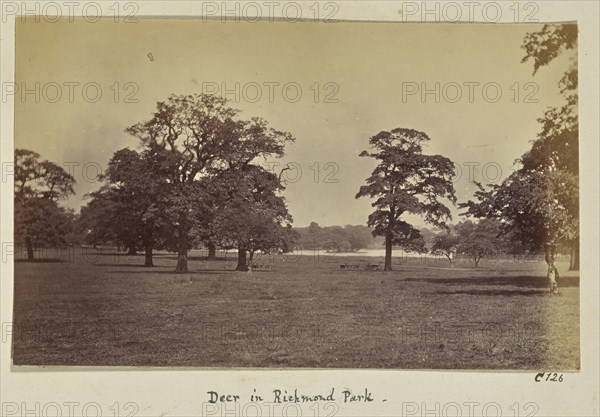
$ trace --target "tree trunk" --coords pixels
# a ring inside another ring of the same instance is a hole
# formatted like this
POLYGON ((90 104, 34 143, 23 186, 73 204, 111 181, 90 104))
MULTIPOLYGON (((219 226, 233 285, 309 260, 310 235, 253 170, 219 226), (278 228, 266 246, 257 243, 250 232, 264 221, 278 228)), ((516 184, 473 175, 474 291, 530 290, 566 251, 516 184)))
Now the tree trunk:
POLYGON ((555 245, 546 243, 544 246, 545 254, 545 259, 548 266, 547 276, 550 288, 550 291, 554 294, 558 294, 558 288, 557 279, 559 278, 559 274, 557 269, 555 266, 555 245))
POLYGON ((144 243, 145 257, 145 261, 144 266, 149 267, 153 267, 153 248, 154 244, 153 229, 153 223, 145 224, 144 236, 143 245, 144 243))
POLYGON ((391 232, 387 232, 386 236, 385 249, 385 256, 384 271, 392 271, 392 234, 391 232))
POLYGON ((137 255, 137 249, 135 245, 130 245, 128 251, 128 255, 132 255, 133 256, 137 255))
POLYGON ((26 242, 27 260, 30 261, 34 261, 34 254, 33 245, 32 241, 30 237, 26 237, 25 242, 26 242))
POLYGON ((580 268, 580 242, 579 237, 572 242, 571 249, 571 254, 570 265, 569 270, 579 270, 580 268))
POLYGON ((187 257, 188 247, 188 240, 187 231, 184 223, 180 222, 178 229, 178 256, 177 263, 175 271, 177 273, 188 273, 188 261, 187 257))
POLYGON ((215 244, 211 243, 208 243, 208 260, 216 260, 216 248, 215 244))
POLYGON ((147 267, 153 267, 153 250, 152 246, 147 246, 145 249, 145 262, 144 266, 147 267))
POLYGON ((248 267, 246 255, 246 250, 239 247, 238 250, 238 263, 236 269, 236 271, 248 271, 248 267))

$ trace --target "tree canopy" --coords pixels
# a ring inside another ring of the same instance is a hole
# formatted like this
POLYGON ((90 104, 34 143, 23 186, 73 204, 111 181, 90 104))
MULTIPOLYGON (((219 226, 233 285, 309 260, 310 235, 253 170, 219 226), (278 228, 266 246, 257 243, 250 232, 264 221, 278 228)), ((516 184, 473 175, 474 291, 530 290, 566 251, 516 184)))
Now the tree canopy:
POLYGON ((507 235, 502 235, 502 225, 498 220, 484 218, 477 222, 473 222, 469 220, 459 223, 455 228, 457 234, 459 239, 458 252, 471 258, 474 262, 477 268, 481 260, 509 250, 509 243, 507 235))
POLYGON ((15 149, 15 156, 14 197, 15 211, 15 238, 26 246, 28 261, 34 260, 34 246, 39 245, 57 246, 67 244, 66 237, 71 231, 74 217, 74 213, 58 205, 58 201, 65 198, 74 193, 73 187, 75 183, 75 179, 61 167, 55 163, 47 160, 39 161, 40 155, 30 150, 22 149, 15 149))
MULTIPOLYGON (((577 63, 575 55, 572 64, 558 85, 565 99, 564 106, 548 109, 540 120, 541 130, 533 141, 531 150, 525 153, 520 160, 522 167, 511 175, 501 185, 491 185, 487 188, 477 183, 479 189, 475 194, 476 202, 469 201, 460 205, 467 210, 465 214, 481 218, 494 218, 502 220, 504 232, 511 231, 534 249, 543 249, 545 253, 551 290, 557 292, 556 278, 559 274, 554 264, 555 251, 558 246, 567 242, 573 247, 571 268, 579 268, 579 172, 578 155, 579 139, 577 105, 577 63)), ((566 50, 575 50, 577 46, 577 25, 545 25, 541 31, 528 34, 524 39, 523 48, 526 52, 523 62, 534 59, 534 74, 543 66, 547 65, 566 50)))
POLYGON ((164 168, 163 154, 145 151, 141 153, 126 148, 117 151, 110 160, 105 174, 101 178, 104 184, 99 190, 90 194, 91 200, 82 210, 80 220, 88 232, 86 239, 88 243, 97 244, 111 242, 124 246, 129 249, 130 254, 135 254, 138 248, 144 248, 146 255, 145 266, 153 266, 152 250, 168 246, 170 232, 165 218, 166 208, 165 190, 168 185, 164 168))
POLYGON ((356 198, 369 197, 375 200, 372 205, 375 209, 368 219, 368 225, 374 228, 373 234, 386 237, 386 247, 385 270, 392 270, 391 256, 394 245, 413 250, 425 250, 423 238, 419 230, 404 220, 402 216, 406 214, 416 214, 424 217, 425 222, 440 228, 447 228, 446 221, 451 219, 450 209, 439 200, 443 197, 452 203, 456 201, 454 188, 451 180, 454 173, 454 165, 448 158, 438 155, 423 155, 423 144, 431 139, 424 133, 413 129, 397 128, 390 131, 382 131, 369 140, 371 151, 363 151, 359 156, 375 158, 378 164, 357 194, 356 198))
POLYGON ((128 128, 127 132, 138 138, 146 152, 160 156, 161 172, 166 183, 164 195, 167 206, 167 221, 175 232, 178 260, 175 272, 187 272, 187 253, 194 244, 193 237, 198 235, 192 232, 196 225, 194 219, 198 218, 197 210, 207 204, 207 180, 226 171, 242 171, 260 157, 282 156, 285 144, 294 140, 292 135, 269 127, 266 121, 257 117, 246 120, 239 118, 239 111, 229 107, 226 99, 217 96, 204 94, 172 96, 165 101, 158 103, 156 111, 150 120, 136 124, 128 128))
POLYGON ((327 226, 321 227, 317 222, 312 222, 309 227, 296 229, 299 234, 297 245, 303 249, 317 251, 348 252, 355 252, 373 245, 375 242, 370 228, 364 225, 327 226))
POLYGON ((441 234, 434 236, 431 251, 432 255, 445 256, 453 265, 453 260, 458 250, 460 244, 460 240, 458 236, 448 233, 441 233, 441 234))
POLYGON ((253 165, 248 165, 240 169, 227 171, 213 179, 210 186, 214 190, 211 200, 214 204, 214 213, 211 219, 210 229, 213 237, 222 247, 238 248, 238 263, 237 270, 245 271, 252 262, 255 252, 260 251, 267 253, 280 250, 286 252, 290 250, 294 239, 294 233, 291 228, 292 218, 287 209, 284 198, 279 194, 283 187, 276 175, 259 166, 253 165))

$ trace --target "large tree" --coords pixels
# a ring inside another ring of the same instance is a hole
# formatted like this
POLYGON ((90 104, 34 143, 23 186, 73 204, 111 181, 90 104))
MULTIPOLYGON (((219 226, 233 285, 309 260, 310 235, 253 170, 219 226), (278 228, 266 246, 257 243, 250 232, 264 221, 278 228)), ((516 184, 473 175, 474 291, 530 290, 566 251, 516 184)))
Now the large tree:
MULTIPOLYGON (((548 65, 561 55, 568 54, 570 61, 569 66, 559 83, 559 89, 565 100, 564 105, 549 108, 539 120, 541 129, 530 150, 521 158, 524 170, 554 173, 558 170, 572 177, 570 181, 579 183, 579 141, 578 118, 578 70, 577 49, 578 29, 576 24, 551 24, 543 26, 542 31, 530 33, 525 37, 522 47, 526 53, 523 62, 533 60, 534 74, 541 68, 548 65)), ((579 270, 579 234, 577 231, 566 244, 571 247, 571 260, 570 269, 579 270)))
POLYGON ((577 237, 579 232, 579 198, 578 183, 571 174, 561 171, 542 171, 521 169, 512 174, 500 185, 492 185, 490 189, 485 189, 481 184, 477 184, 480 190, 475 193, 476 200, 459 205, 468 210, 465 214, 480 218, 497 219, 502 222, 504 233, 514 232, 531 250, 543 250, 548 267, 547 276, 551 291, 556 294, 558 271, 555 265, 556 248, 563 242, 571 241, 577 237))
POLYGON ((285 143, 293 140, 291 134, 271 129, 264 120, 259 118, 244 120, 239 118, 239 111, 229 107, 225 99, 213 95, 196 94, 192 95, 172 95, 165 101, 158 103, 155 112, 150 120, 136 124, 128 128, 127 132, 139 138, 144 148, 152 152, 165 154, 171 168, 166 180, 169 185, 167 194, 170 222, 176 234, 178 258, 176 272, 187 272, 187 253, 192 246, 191 231, 194 226, 193 217, 194 207, 199 204, 205 204, 206 193, 203 189, 203 180, 222 171, 250 164, 259 157, 279 156, 283 154, 285 143))
POLYGON ((218 239, 222 247, 235 247, 238 251, 238 264, 235 270, 246 271, 253 260, 254 254, 258 251, 269 253, 276 251, 288 252, 291 247, 294 234, 291 228, 292 219, 287 209, 284 198, 279 193, 284 189, 277 176, 259 166, 249 165, 239 169, 228 171, 212 180, 210 186, 214 190, 211 195, 215 209, 211 221, 210 229, 213 239, 218 239))
POLYGON ((375 209, 368 219, 368 225, 374 228, 373 232, 374 236, 384 236, 386 250, 384 271, 392 271, 392 249, 394 245, 414 249, 416 242, 423 240, 420 231, 403 219, 406 214, 423 215, 425 222, 441 228, 447 228, 446 221, 451 219, 450 209, 439 199, 446 199, 455 204, 456 199, 452 179, 454 172, 454 165, 448 158, 438 155, 423 155, 423 144, 431 139, 424 133, 413 129, 397 128, 390 131, 383 131, 369 139, 371 151, 363 151, 359 156, 375 158, 379 163, 355 197, 368 197, 376 199, 372 205, 375 209))
POLYGON ((129 248, 130 254, 134 254, 139 246, 145 251, 145 266, 153 267, 153 250, 166 244, 170 229, 166 227, 166 222, 164 214, 166 210, 165 191, 167 187, 164 155, 147 151, 142 153, 125 148, 114 153, 102 178, 104 183, 100 190, 89 194, 93 199, 82 209, 81 222, 88 231, 87 240, 93 243, 115 242, 129 248))
MULTIPOLYGON (((578 81, 577 56, 574 52, 571 57, 572 63, 558 85, 565 102, 562 106, 549 108, 539 120, 541 129, 533 143, 531 149, 522 156, 520 169, 512 174, 501 185, 492 185, 487 189, 478 183, 479 191, 475 193, 476 202, 470 201, 461 206, 468 209, 467 214, 479 217, 496 218, 503 221, 505 231, 511 231, 531 248, 543 250, 547 264, 547 277, 552 293, 558 293, 558 271, 555 265, 555 254, 559 246, 568 245, 572 248, 571 269, 579 269, 579 158, 578 103, 578 81)), ((541 31, 528 34, 521 45, 526 52, 523 61, 534 60, 534 74, 542 67, 549 64, 558 56, 568 51, 577 52, 577 25, 544 25, 541 31)))
POLYGON ((58 201, 67 197, 74 193, 73 187, 75 183, 75 179, 61 167, 55 163, 46 160, 40 161, 40 155, 30 150, 22 149, 15 149, 15 156, 14 197, 15 213, 15 239, 25 245, 29 262, 34 260, 34 246, 44 245, 53 246, 66 244, 66 237, 71 230, 75 214, 58 205, 58 201))

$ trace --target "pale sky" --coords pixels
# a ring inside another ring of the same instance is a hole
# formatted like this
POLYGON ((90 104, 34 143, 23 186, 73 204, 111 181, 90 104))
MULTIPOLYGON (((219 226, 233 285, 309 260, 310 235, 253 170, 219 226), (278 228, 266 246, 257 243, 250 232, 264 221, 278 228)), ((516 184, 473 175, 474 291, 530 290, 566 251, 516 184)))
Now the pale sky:
POLYGON ((279 170, 286 162, 295 162, 302 170, 302 178, 288 184, 285 195, 296 226, 306 226, 313 220, 322 225, 365 224, 371 209, 369 200, 353 198, 374 167, 372 160, 357 157, 373 134, 398 127, 422 130, 432 138, 425 152, 445 155, 462 168, 462 176, 455 184, 459 202, 470 198, 474 189, 468 178, 470 164, 477 180, 482 182, 482 167, 488 165, 487 178, 494 179, 500 166, 503 180, 509 173, 514 160, 527 150, 539 129, 537 121, 547 107, 561 103, 557 84, 568 64, 565 56, 533 75, 533 63, 520 64, 524 52, 520 47, 525 33, 541 29, 541 25, 362 23, 299 23, 269 22, 251 23, 168 19, 126 24, 103 22, 17 23, 16 76, 20 90, 39 90, 39 103, 34 93, 16 96, 15 147, 35 150, 45 159, 74 168, 77 194, 64 203, 78 210, 84 202, 83 195, 98 188, 98 183, 84 176, 83 167, 87 166, 88 177, 95 177, 97 165, 103 170, 114 151, 126 147, 137 149, 138 141, 124 132, 125 127, 150 118, 157 102, 173 94, 200 93, 216 85, 234 91, 239 82, 239 98, 230 92, 231 106, 242 110, 242 117, 261 116, 277 129, 291 132, 297 139, 279 162, 279 170), (434 93, 427 95, 424 103, 420 93, 403 97, 403 88, 434 89, 439 82, 440 102, 436 104, 434 93), (295 103, 291 102, 299 85, 303 93, 295 103), (337 183, 323 182, 333 172, 337 183), (98 86, 103 94, 93 104, 98 86), (129 93, 138 103, 126 103, 129 93), (502 96, 493 104, 499 86, 502 96), (457 84, 463 95, 456 99, 457 84), (488 98, 484 98, 483 87, 487 85, 488 98), (281 90, 288 83, 287 97, 281 90), (86 84, 88 101, 83 97, 86 84))

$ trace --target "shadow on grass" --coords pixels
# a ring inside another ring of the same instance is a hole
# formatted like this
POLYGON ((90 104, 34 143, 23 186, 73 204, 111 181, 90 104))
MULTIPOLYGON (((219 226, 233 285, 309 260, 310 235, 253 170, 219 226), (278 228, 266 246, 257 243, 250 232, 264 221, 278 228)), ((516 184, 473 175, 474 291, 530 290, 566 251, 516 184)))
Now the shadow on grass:
MULTIPOLYGON (((143 274, 172 275, 178 275, 182 276, 189 275, 221 275, 230 273, 236 271, 228 270, 216 270, 212 269, 208 270, 191 270, 185 273, 177 273, 172 269, 165 270, 163 269, 157 269, 157 267, 149 267, 139 266, 139 270, 131 271, 133 270, 122 271, 124 270, 115 270, 107 271, 107 273, 112 274, 135 275, 143 274)), ((111 265, 115 267, 130 266, 134 265, 118 265, 111 265)))
MULTIPOLYGON (((104 257, 127 258, 145 258, 145 252, 139 252, 135 254, 130 254, 126 252, 103 251, 101 250, 93 251, 95 250, 82 250, 83 255, 91 258, 96 257, 104 257)), ((237 261, 237 257, 223 258, 225 257, 219 257, 215 259, 208 259, 207 257, 193 256, 188 256, 188 261, 237 261)), ((177 261, 178 257, 176 255, 159 253, 154 253, 153 257, 158 259, 173 260, 177 261)))
POLYGON ((522 296, 529 296, 538 297, 543 296, 550 295, 550 291, 534 290, 527 291, 519 290, 500 290, 496 289, 482 290, 472 289, 474 290, 441 291, 432 292, 433 294, 440 295, 462 295, 485 296, 491 296, 496 297, 501 296, 505 297, 522 296))
POLYGON ((40 259, 29 260, 19 259, 15 259, 14 262, 17 263, 62 263, 66 262, 66 260, 53 258, 44 258, 40 259))
POLYGON ((156 265, 151 267, 146 267, 143 263, 137 264, 115 263, 95 263, 92 265, 100 267, 124 267, 139 268, 143 268, 148 270, 149 271, 153 270, 155 268, 160 267, 156 265))
MULTIPOLYGON (((452 285, 459 285, 506 286, 512 286, 528 288, 548 288, 548 282, 547 277, 535 276, 513 276, 511 277, 483 277, 461 278, 407 278, 406 281, 417 282, 421 282, 433 284, 452 285)), ((579 287, 579 277, 564 277, 557 280, 559 287, 579 287)))
POLYGON ((145 255, 142 253, 131 254, 124 252, 103 251, 101 250, 83 250, 82 253, 85 256, 94 257, 92 256, 104 257, 108 256, 119 257, 142 257, 145 255))
MULTIPOLYGON (((212 259, 208 259, 208 257, 204 256, 205 257, 199 256, 188 256, 188 261, 196 261, 219 262, 232 262, 237 261, 237 256, 233 256, 228 258, 223 257, 219 257, 212 259)), ((164 255, 159 257, 162 259, 171 260, 175 260, 175 262, 178 258, 177 256, 169 255, 164 255)))

